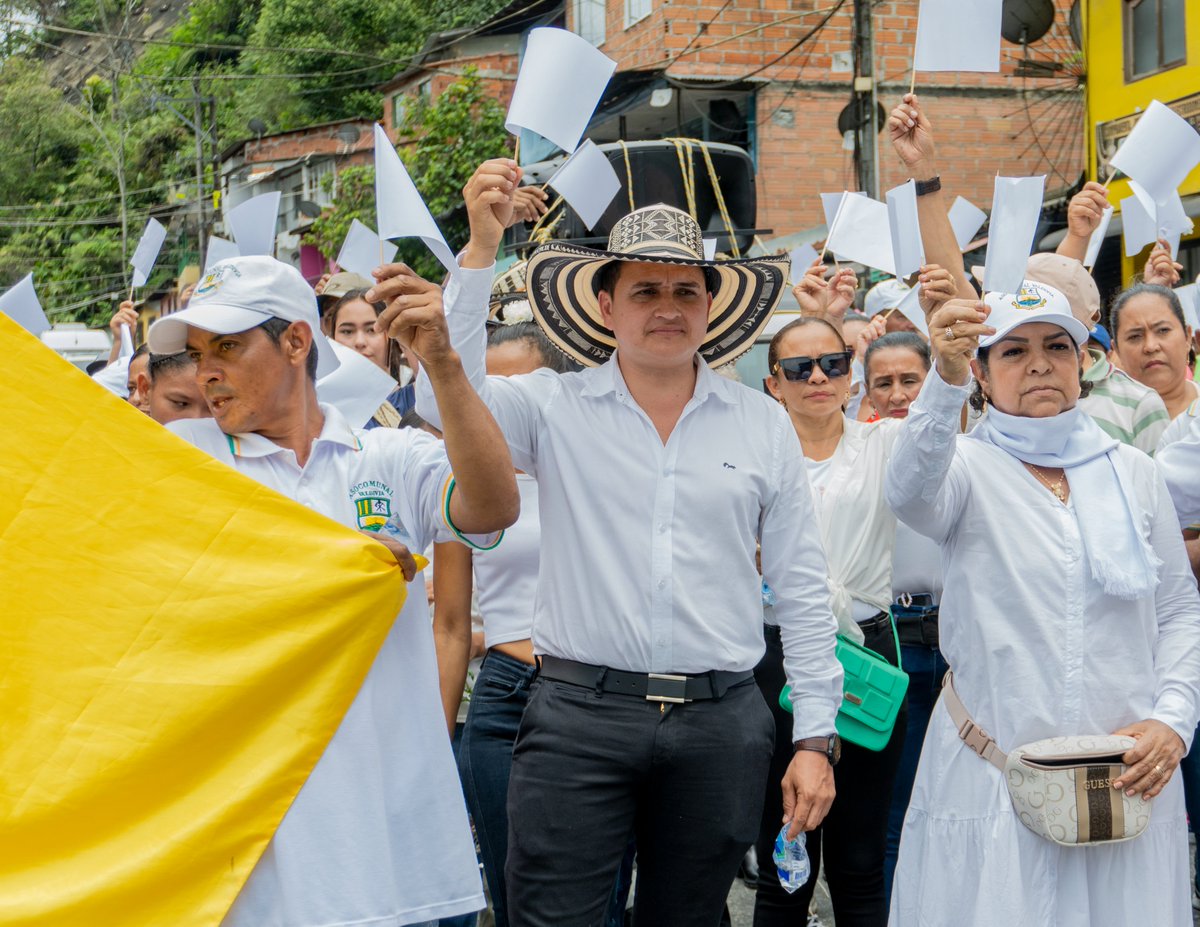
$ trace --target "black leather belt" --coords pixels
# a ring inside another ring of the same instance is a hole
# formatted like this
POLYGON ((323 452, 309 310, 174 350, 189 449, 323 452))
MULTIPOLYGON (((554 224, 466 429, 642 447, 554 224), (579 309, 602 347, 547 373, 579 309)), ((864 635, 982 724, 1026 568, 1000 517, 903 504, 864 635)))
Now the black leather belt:
POLYGON ((911 608, 893 607, 893 616, 896 622, 897 634, 901 646, 923 646, 936 651, 939 647, 938 607, 911 608))
POLYGON ((641 673, 623 671, 545 655, 539 657, 539 676, 603 692, 641 697, 654 702, 682 703, 699 700, 720 699, 729 688, 753 678, 753 671, 711 671, 697 675, 641 673))
POLYGON ((880 611, 875 615, 867 619, 856 622, 859 628, 867 635, 882 632, 886 630, 890 632, 890 614, 886 611, 880 611))

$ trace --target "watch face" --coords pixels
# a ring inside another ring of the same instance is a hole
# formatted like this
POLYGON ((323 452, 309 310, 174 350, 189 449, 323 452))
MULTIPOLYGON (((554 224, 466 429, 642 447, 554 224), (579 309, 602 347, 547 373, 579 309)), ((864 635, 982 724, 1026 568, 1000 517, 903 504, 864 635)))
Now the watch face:
POLYGON ((840 736, 834 733, 830 739, 829 755, 832 763, 836 765, 839 761, 841 756, 842 744, 840 736))

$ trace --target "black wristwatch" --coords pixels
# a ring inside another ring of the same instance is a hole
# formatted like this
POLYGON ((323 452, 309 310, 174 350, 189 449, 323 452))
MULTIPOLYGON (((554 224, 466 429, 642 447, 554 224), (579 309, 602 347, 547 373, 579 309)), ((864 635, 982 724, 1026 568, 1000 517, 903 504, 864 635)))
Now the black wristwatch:
POLYGON ((812 751, 824 754, 832 766, 837 764, 840 759, 842 745, 840 736, 836 733, 826 736, 818 736, 805 738, 795 742, 794 747, 796 752, 803 750, 812 751))
POLYGON ((926 180, 915 180, 915 192, 917 196, 923 196, 937 191, 941 189, 940 176, 935 176, 926 180))

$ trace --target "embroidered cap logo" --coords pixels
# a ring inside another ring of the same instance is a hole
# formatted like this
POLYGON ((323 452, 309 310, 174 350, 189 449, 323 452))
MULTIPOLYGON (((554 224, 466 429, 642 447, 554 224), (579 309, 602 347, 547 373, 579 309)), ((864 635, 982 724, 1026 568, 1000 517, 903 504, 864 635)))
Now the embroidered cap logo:
POLYGON ((1035 284, 1025 283, 1019 290, 1012 302, 1013 308, 1028 311, 1033 311, 1044 307, 1047 303, 1047 298, 1035 284))

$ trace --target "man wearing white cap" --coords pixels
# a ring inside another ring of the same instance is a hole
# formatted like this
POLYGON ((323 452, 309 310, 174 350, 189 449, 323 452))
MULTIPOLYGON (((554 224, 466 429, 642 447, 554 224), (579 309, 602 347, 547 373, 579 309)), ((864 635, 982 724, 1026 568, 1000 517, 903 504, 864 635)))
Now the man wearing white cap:
MULTIPOLYGON (((148 339, 156 355, 187 351, 196 364, 196 377, 214 418, 171 423, 171 430, 248 476, 352 528, 373 532, 395 555, 409 581, 417 569, 410 552, 451 538, 486 547, 516 518, 518 498, 511 459, 496 424, 471 387, 448 340, 439 288, 396 266, 387 269, 403 281, 407 302, 391 333, 421 355, 430 385, 444 407, 445 445, 417 430, 353 431, 334 407, 318 403, 314 380, 338 366, 337 356, 320 331, 315 294, 296 270, 267 256, 222 260, 200 281, 187 309, 153 323, 148 339)), ((462 797, 442 718, 433 641, 425 595, 410 593, 361 689, 224 921, 225 927, 306 927, 425 924, 483 907, 481 884, 462 797)))

